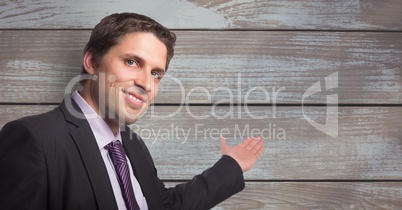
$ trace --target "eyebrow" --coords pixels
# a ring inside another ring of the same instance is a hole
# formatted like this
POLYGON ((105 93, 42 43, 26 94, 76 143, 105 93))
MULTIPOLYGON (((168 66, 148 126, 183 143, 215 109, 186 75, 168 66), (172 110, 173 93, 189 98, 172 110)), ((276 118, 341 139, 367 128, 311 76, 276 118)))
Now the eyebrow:
MULTIPOLYGON (((126 58, 128 58, 138 61, 140 64, 141 65, 146 62, 145 61, 145 60, 139 56, 136 55, 131 53, 128 53, 123 56, 126 58)), ((163 75, 167 72, 166 71, 164 68, 160 68, 158 67, 151 70, 159 72, 162 76, 163 75)))

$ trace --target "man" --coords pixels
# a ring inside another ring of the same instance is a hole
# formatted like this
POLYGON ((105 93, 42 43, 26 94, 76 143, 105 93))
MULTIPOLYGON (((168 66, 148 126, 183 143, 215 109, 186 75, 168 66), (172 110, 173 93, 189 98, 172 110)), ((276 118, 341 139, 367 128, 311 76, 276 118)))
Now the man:
POLYGON ((234 147, 226 146, 225 138, 221 137, 222 158, 213 166, 195 177, 192 181, 167 189, 159 179, 151 157, 143 141, 126 126, 132 124, 146 110, 157 94, 159 84, 168 67, 170 60, 173 56, 173 47, 176 39, 174 34, 167 29, 148 17, 131 13, 112 14, 102 20, 93 30, 89 41, 84 51, 83 66, 83 74, 87 80, 81 81, 82 90, 66 96, 60 106, 49 112, 35 116, 27 117, 10 122, 4 126, 0 133, 0 209, 103 209, 107 210, 118 209, 207 209, 211 208, 244 188, 243 173, 253 166, 264 150, 262 139, 249 138, 234 147))

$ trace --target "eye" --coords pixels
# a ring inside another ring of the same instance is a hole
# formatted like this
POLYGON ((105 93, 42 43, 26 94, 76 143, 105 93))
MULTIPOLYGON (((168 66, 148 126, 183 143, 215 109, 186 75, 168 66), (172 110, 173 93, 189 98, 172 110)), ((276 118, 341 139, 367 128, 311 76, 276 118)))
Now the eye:
POLYGON ((129 59, 128 59, 124 61, 126 62, 125 63, 129 66, 135 67, 138 66, 137 62, 133 60, 129 59))
POLYGON ((162 77, 162 76, 159 72, 155 71, 152 71, 151 74, 155 79, 161 79, 162 77))

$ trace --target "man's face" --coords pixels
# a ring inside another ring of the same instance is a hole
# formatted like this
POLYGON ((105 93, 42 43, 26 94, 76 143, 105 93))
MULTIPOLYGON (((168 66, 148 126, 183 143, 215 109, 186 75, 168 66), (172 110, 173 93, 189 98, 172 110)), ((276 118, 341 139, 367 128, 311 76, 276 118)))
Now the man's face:
POLYGON ((99 77, 90 83, 90 94, 96 110, 103 117, 108 124, 124 123, 126 125, 134 123, 138 117, 147 109, 157 94, 160 81, 165 72, 167 53, 166 47, 156 36, 151 33, 139 32, 133 32, 123 36, 118 43, 109 50, 102 58, 98 66, 94 68, 94 74, 99 77))

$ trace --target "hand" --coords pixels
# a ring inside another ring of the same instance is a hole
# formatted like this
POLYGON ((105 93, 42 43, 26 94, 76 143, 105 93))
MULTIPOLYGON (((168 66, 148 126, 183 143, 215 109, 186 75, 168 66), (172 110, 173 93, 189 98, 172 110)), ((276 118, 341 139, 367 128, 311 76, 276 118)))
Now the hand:
POLYGON ((226 143, 226 139, 221 135, 220 139, 221 151, 223 155, 227 155, 235 159, 240 166, 243 172, 245 172, 249 170, 256 162, 263 152, 264 148, 264 143, 261 138, 262 137, 254 138, 250 137, 245 140, 239 144, 233 147, 228 146, 226 143))

